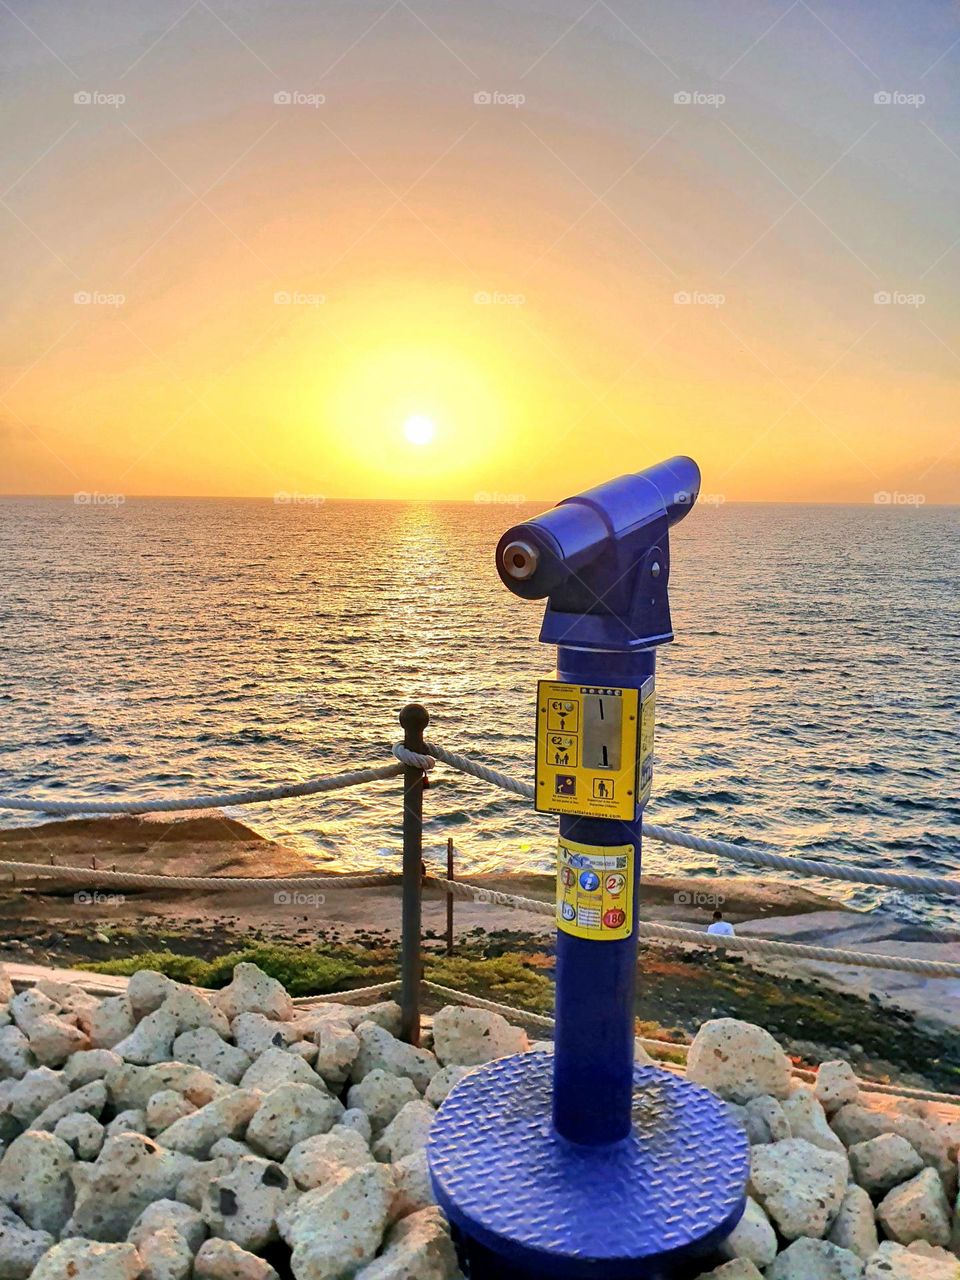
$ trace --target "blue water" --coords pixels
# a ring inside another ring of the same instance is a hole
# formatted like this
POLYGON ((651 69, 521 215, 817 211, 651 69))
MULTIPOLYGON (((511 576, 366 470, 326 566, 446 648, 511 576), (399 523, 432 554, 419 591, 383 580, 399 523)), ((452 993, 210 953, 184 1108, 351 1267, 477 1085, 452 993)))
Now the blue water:
MULTIPOLYGON (((77 506, 67 499, 0 499, 0 791, 42 796, 157 796, 310 776, 386 759, 403 703, 416 699, 429 707, 434 738, 523 777, 532 775, 533 682, 550 671, 554 656, 537 642, 541 608, 508 595, 494 572, 492 551, 500 532, 536 506, 328 502, 320 506, 276 505, 269 501, 135 500, 116 507, 77 506)), ((960 508, 723 505, 698 508, 674 533, 672 595, 676 642, 660 654, 653 820, 799 854, 837 858, 883 868, 960 874, 960 694, 960 508)), ((441 769, 426 799, 428 856, 439 858, 452 834, 462 869, 545 869, 551 865, 553 822, 501 792, 441 769)), ((245 821, 328 864, 350 868, 395 867, 399 844, 398 783, 386 782, 350 792, 243 810, 245 821)), ((936 924, 958 919, 943 902, 858 889, 838 891, 860 906, 881 900, 904 917, 936 924)), ((644 866, 656 871, 712 873, 716 860, 649 844, 644 866)), ((34 819, 0 812, 6 825, 34 819)))

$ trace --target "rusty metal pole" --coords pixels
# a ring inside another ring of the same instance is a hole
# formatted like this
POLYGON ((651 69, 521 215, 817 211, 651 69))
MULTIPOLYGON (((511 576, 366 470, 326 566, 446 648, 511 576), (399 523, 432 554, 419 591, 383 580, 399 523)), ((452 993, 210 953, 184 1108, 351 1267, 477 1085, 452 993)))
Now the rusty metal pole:
MULTIPOLYGON (((446 914, 446 953, 448 957, 452 957, 454 953, 454 899, 452 893, 447 893, 446 914)), ((455 879, 454 870, 454 842, 452 837, 448 837, 447 844, 447 878, 451 880, 455 879)))
MULTIPOLYGON (((422 856, 424 771, 417 766, 405 765, 404 770, 402 921, 400 964, 401 976, 401 1038, 412 1045, 418 1045, 420 1036, 420 995, 422 972, 421 944, 422 896, 422 856)), ((404 731, 404 745, 408 750, 421 754, 426 754, 423 734, 429 722, 429 713, 420 704, 409 704, 401 711, 399 719, 404 731)))

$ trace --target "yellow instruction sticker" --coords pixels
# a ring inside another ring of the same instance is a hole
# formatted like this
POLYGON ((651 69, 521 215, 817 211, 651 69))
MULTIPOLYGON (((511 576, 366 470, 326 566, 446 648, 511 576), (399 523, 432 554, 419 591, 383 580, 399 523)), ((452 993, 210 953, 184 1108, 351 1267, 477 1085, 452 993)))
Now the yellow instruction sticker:
POLYGON ((639 806, 648 800, 653 782, 654 681, 652 676, 639 688, 592 686, 555 681, 538 682, 537 738, 535 807, 542 812, 628 821, 634 821, 639 806))
POLYGON ((557 925, 560 930, 577 937, 600 941, 625 939, 632 933, 634 918, 633 899, 635 848, 632 844, 616 846, 593 846, 572 842, 561 837, 558 846, 557 871, 557 925))

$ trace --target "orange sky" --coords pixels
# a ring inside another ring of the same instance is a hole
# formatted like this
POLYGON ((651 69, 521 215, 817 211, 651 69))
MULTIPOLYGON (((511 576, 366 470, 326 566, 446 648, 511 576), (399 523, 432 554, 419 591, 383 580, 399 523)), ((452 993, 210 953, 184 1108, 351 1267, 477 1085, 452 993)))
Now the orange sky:
POLYGON ((234 0, 15 3, 0 18, 8 144, 2 158, 0 492, 336 496, 459 498, 498 492, 546 500, 680 451, 701 462, 705 492, 727 500, 873 501, 876 492, 918 494, 927 502, 960 502, 958 279, 960 160, 957 10, 923 0, 905 17, 902 6, 631 3, 442 4, 431 0, 315 5, 234 0), (431 443, 411 445, 403 432, 411 415, 435 424, 431 443))

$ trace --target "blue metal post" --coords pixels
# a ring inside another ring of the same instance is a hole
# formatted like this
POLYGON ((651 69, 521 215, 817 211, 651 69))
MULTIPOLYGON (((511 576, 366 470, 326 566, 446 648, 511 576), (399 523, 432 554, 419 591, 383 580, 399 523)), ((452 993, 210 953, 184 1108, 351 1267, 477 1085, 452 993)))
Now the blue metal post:
POLYGON ((467 1280, 683 1280, 718 1265, 717 1247, 744 1213, 750 1144, 714 1094, 651 1066, 634 1066, 634 995, 636 983, 642 811, 652 780, 653 681, 656 647, 673 639, 667 590, 670 563, 669 530, 690 510, 699 489, 699 470, 689 458, 674 458, 646 471, 612 480, 506 532, 497 549, 497 568, 506 587, 525 599, 548 599, 540 640, 558 648, 557 680, 541 682, 537 698, 536 805, 559 816, 555 1051, 505 1057, 470 1072, 445 1099, 431 1132, 427 1156, 436 1197, 450 1222, 467 1280))
MULTIPOLYGON (((634 1075, 634 1001, 637 969, 638 929, 635 911, 632 934, 622 941, 597 942, 557 932, 556 1017, 553 1114, 556 1130, 572 1142, 594 1146, 619 1141, 630 1133, 634 1075)), ((557 680, 582 685, 612 685, 639 689, 655 670, 655 649, 626 654, 559 648, 557 680)), ((560 835, 585 845, 608 846, 635 845, 633 903, 639 900, 642 811, 632 823, 561 815, 560 835)))

